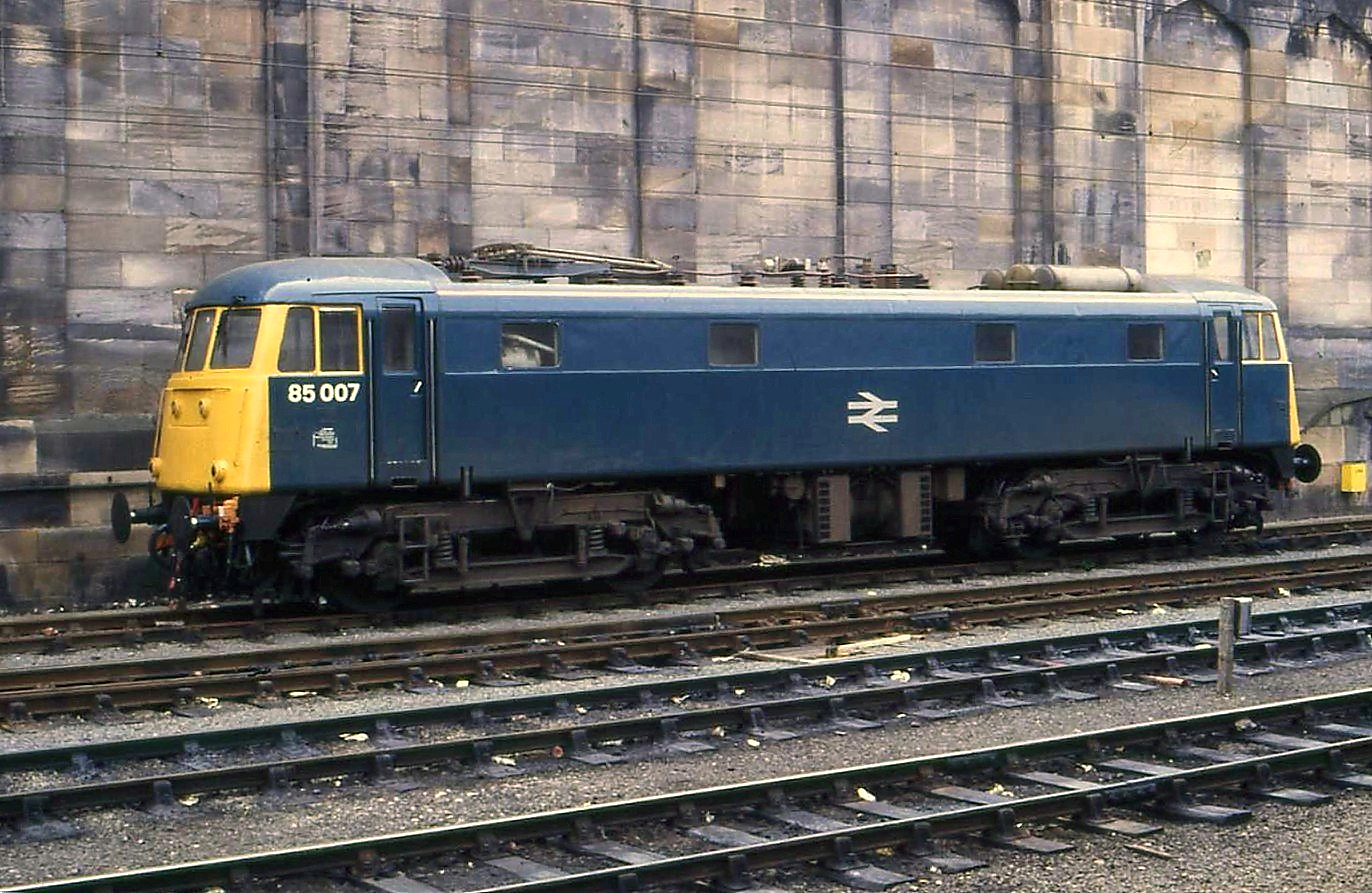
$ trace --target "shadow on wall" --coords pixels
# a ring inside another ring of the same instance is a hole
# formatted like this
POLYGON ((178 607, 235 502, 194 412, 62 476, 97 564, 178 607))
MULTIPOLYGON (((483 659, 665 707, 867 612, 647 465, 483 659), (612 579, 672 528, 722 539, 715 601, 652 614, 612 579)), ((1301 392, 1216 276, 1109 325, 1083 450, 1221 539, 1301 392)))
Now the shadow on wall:
POLYGON ((1366 514, 1370 512, 1367 494, 1341 492, 1337 482, 1329 485, 1300 485, 1296 491, 1281 498, 1275 505, 1269 518, 1295 519, 1328 516, 1366 514))
POLYGON ((39 562, 26 564, 9 559, 0 561, 0 612, 84 610, 160 601, 167 597, 167 577, 151 558, 145 557, 93 561, 79 553, 75 558, 61 562, 39 562))

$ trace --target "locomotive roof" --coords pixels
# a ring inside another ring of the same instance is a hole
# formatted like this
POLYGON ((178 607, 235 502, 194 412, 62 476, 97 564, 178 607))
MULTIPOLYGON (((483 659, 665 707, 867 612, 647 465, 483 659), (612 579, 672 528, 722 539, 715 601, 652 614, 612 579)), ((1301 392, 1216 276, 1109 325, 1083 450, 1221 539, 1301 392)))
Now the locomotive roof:
POLYGON ((760 316, 779 314, 826 315, 872 314, 885 315, 955 313, 982 316, 1013 314, 1078 315, 1088 316, 1141 313, 1157 316, 1195 316, 1197 300, 1210 300, 1274 309, 1270 300, 1251 290, 1221 282, 1189 277, 1145 277, 1145 292, 1043 290, 803 289, 774 287, 634 285, 583 285, 507 282, 454 283, 437 267, 417 258, 330 258, 308 257, 255 263, 226 272, 201 288, 187 306, 315 301, 328 296, 434 294, 444 309, 566 315, 632 312, 636 315, 691 313, 760 316))
POLYGON ((561 286, 546 284, 455 285, 438 289, 442 307, 453 310, 558 315, 591 315, 609 313, 643 315, 702 314, 738 316, 799 315, 948 315, 1001 316, 1005 315, 1096 316, 1144 313, 1155 316, 1196 316, 1200 299, 1273 309, 1271 301, 1249 290, 1206 281, 1200 291, 1090 292, 1022 290, 966 290, 810 289, 689 286, 561 286))
POLYGON ((416 258, 303 257, 252 263, 229 271, 213 279, 198 290, 189 303, 192 307, 203 304, 252 303, 308 300, 322 293, 432 292, 439 283, 449 283, 448 277, 433 265, 416 258))

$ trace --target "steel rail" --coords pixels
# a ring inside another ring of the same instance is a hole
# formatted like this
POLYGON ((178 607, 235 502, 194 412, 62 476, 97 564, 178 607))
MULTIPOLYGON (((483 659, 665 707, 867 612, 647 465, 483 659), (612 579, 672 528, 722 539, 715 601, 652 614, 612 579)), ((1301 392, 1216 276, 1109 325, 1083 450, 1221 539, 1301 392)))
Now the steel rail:
MULTIPOLYGON (((460 603, 443 603, 426 596, 393 611, 372 614, 320 613, 312 606, 297 603, 233 600, 177 606, 169 605, 71 612, 0 614, 0 653, 58 652, 73 647, 91 647, 243 637, 260 637, 279 632, 328 632, 343 629, 410 625, 426 622, 461 622, 497 616, 524 616, 546 612, 549 608, 593 610, 619 606, 641 607, 646 601, 669 603, 737 587, 786 589, 838 574, 865 580, 909 577, 925 581, 1021 571, 1025 562, 1004 561, 954 565, 941 560, 943 553, 906 548, 892 553, 887 550, 847 554, 839 558, 810 556, 780 565, 732 564, 698 570, 689 575, 674 570, 667 576, 671 583, 641 592, 577 592, 531 586, 484 597, 481 592, 466 593, 460 603)), ((1133 553, 1119 548, 1088 557, 1106 562, 1112 553, 1133 553)))
MULTIPOLYGON (((817 665, 755 672, 719 681, 729 692, 838 678, 876 678, 898 668, 924 678, 846 691, 794 692, 779 699, 757 700, 528 731, 485 733, 486 722, 496 717, 572 714, 571 706, 601 708, 619 704, 642 704, 700 694, 712 680, 684 680, 572 692, 411 711, 408 719, 463 721, 477 737, 413 745, 394 738, 362 753, 287 758, 205 770, 166 772, 141 777, 0 794, 0 818, 13 818, 37 811, 62 811, 130 802, 167 803, 172 797, 247 789, 279 788, 289 781, 388 775, 396 769, 459 762, 476 769, 488 766, 492 756, 561 752, 577 758, 608 742, 654 742, 670 748, 691 734, 771 729, 773 724, 891 714, 939 701, 975 699, 990 691, 994 700, 1031 693, 1047 700, 1086 695, 1063 691, 1068 684, 1108 685, 1113 677, 1209 670, 1215 665, 1215 646, 1198 636, 1213 632, 1214 622, 1207 629, 1177 624, 1162 628, 1142 628, 1089 641, 1085 635, 869 660, 827 661, 817 665)), ((1323 661, 1335 656, 1328 650, 1372 649, 1372 604, 1356 605, 1363 620, 1286 632, 1261 632, 1236 644, 1236 656, 1254 668, 1267 668, 1296 650, 1317 651, 1323 661)), ((146 740, 77 745, 0 756, 0 771, 85 765, 125 756, 185 756, 188 743, 209 750, 216 736, 188 734, 146 740)), ((281 739, 289 727, 296 743, 324 732, 375 730, 377 717, 352 717, 249 730, 256 741, 281 739)), ((1255 622, 1278 629, 1294 621, 1322 619, 1314 608, 1304 617, 1268 614, 1255 622)), ((219 739, 242 745, 242 739, 220 732, 219 739)), ((385 717, 395 728, 403 721, 397 713, 385 717)), ((692 750, 716 749, 695 741, 692 750)))
MULTIPOLYGON (((913 670, 923 672, 936 666, 952 670, 1037 659, 1042 670, 1069 665, 1096 654, 1119 655, 1134 649, 1174 657, 1214 638, 1215 620, 1152 624, 1103 632, 1029 638, 981 646, 857 656, 741 671, 724 676, 695 676, 535 695, 347 715, 148 738, 78 743, 56 747, 0 752, 0 773, 70 767, 74 762, 181 756, 190 744, 206 750, 280 741, 288 733, 301 741, 372 729, 380 719, 396 729, 444 722, 476 726, 493 718, 562 713, 568 703, 591 708, 702 695, 716 695, 791 684, 797 680, 811 684, 913 670)), ((1238 640, 1239 655, 1252 658, 1250 646, 1267 647, 1285 629, 1308 627, 1311 636, 1353 631, 1372 616, 1372 603, 1360 602, 1254 614, 1252 636, 1238 640)))
MULTIPOLYGON (((523 616, 553 607, 589 610, 628 604, 677 602, 736 588, 787 591, 808 586, 872 586, 914 581, 929 583, 952 579, 1057 569, 1082 561, 1104 566, 1195 552, 1184 544, 1103 547, 1098 543, 1080 543, 1085 551, 1066 550, 1050 558, 955 564, 940 561, 941 552, 911 552, 895 555, 867 554, 839 561, 811 558, 772 568, 738 567, 701 571, 693 578, 675 575, 667 585, 636 596, 605 592, 488 598, 456 604, 424 603, 379 615, 301 612, 301 605, 228 601, 219 603, 34 614, 0 614, 0 654, 59 652, 74 648, 129 646, 155 642, 192 642, 233 638, 258 639, 285 633, 329 634, 343 630, 437 622, 457 623, 497 616, 523 616)), ((1328 544, 1338 539, 1360 542, 1372 532, 1372 519, 1342 518, 1296 522, 1270 529, 1262 543, 1268 547, 1293 548, 1301 544, 1328 544)), ((1253 544, 1229 543, 1231 550, 1253 544)))
MULTIPOLYGON (((225 698, 274 695, 283 690, 343 691, 359 685, 398 684, 424 685, 432 678, 490 678, 493 674, 555 672, 564 666, 601 667, 636 661, 691 660, 698 654, 723 654, 923 628, 937 622, 924 612, 913 616, 897 606, 929 611, 919 595, 902 594, 812 603, 810 613, 858 615, 808 621, 796 606, 739 609, 710 615, 686 615, 649 620, 647 635, 634 636, 634 622, 587 624, 573 627, 506 629, 495 633, 341 643, 206 656, 0 671, 0 715, 15 719, 34 714, 184 703, 195 697, 225 698), (462 647, 463 641, 508 642, 510 647, 462 647), (888 609, 885 613, 862 614, 876 605, 888 609), (610 635, 616 628, 628 630, 620 639, 610 635), (551 644, 543 636, 567 636, 551 644), (746 626, 770 618, 772 625, 746 626)), ((984 607, 946 608, 939 615, 943 623, 1043 616, 1161 602, 1174 602, 1228 595, 1263 595, 1279 583, 1290 587, 1347 585, 1372 580, 1372 566, 1363 555, 1269 563, 1206 569, 1209 576, 1237 574, 1237 579, 1145 590, 1121 588, 1123 577, 1107 581, 1108 591, 1074 595, 1051 601, 1025 596, 1012 602, 1015 587, 1006 587, 984 607)))
POLYGON ((907 612, 930 611, 929 624, 942 624, 954 619, 972 622, 1004 613, 1008 619, 1041 616, 1082 606, 1087 609, 1223 594, 1263 592, 1282 582, 1293 586, 1336 585, 1372 580, 1372 554, 1281 560, 1085 579, 1012 583, 975 589, 866 594, 847 598, 820 596, 787 604, 571 624, 538 623, 481 631, 399 635, 166 658, 111 661, 0 670, 0 695, 25 689, 102 682, 115 673, 126 679, 200 675, 334 662, 351 659, 452 654, 464 650, 487 653, 554 640, 563 647, 620 636, 663 635, 725 629, 753 636, 766 634, 766 626, 836 618, 849 622, 868 618, 867 627, 853 627, 853 634, 884 630, 890 622, 911 622, 907 612), (1038 604, 1046 598, 1071 599, 1074 604, 1038 604))
MULTIPOLYGON (((822 796, 888 785, 907 785, 937 773, 955 774, 1022 766, 1027 760, 1098 754, 1101 749, 1154 745, 1176 737, 1232 731, 1236 723, 1297 722, 1314 714, 1365 714, 1372 702, 1372 688, 1022 742, 984 750, 971 750, 780 777, 581 807, 185 863, 7 887, 1 893, 57 893, 179 890, 196 886, 243 884, 248 881, 344 868, 365 870, 381 861, 463 851, 475 854, 488 850, 490 842, 575 838, 587 827, 611 828, 647 822, 670 821, 792 797, 822 796)), ((1010 799, 1002 803, 847 826, 834 830, 498 888, 523 893, 626 890, 691 879, 726 878, 740 869, 808 863, 820 858, 917 842, 927 837, 992 830, 1004 824, 1086 814, 1095 804, 1136 805, 1184 796, 1187 792, 1231 786, 1297 772, 1343 772, 1346 761, 1372 758, 1372 737, 1356 737, 1334 742, 1310 740, 1292 749, 1146 777, 1104 783, 1088 789, 1010 799)))
POLYGON ((1229 787, 1280 775, 1331 768, 1337 759, 1372 757, 1372 736, 1334 743, 1317 743, 1300 750, 1257 756, 1221 764, 1178 770, 1169 775, 1101 784, 1088 791, 1066 791, 1008 800, 1002 804, 972 806, 929 815, 852 825, 844 828, 619 867, 581 872, 563 877, 484 888, 472 893, 610 893, 679 884, 689 880, 725 880, 743 869, 773 868, 850 857, 854 853, 917 844, 929 835, 938 837, 992 831, 1007 825, 1087 814, 1092 797, 1116 807, 1135 805, 1196 791, 1229 787))

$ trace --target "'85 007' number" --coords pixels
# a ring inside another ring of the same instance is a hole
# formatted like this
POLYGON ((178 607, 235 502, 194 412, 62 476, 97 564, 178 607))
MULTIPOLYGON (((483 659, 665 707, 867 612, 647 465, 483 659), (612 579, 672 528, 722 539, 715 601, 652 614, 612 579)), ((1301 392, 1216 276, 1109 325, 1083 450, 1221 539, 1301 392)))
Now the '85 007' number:
POLYGON ((287 389, 287 400, 292 403, 340 403, 353 402, 357 399, 360 389, 360 382, 325 382, 317 385, 313 383, 291 383, 287 389))

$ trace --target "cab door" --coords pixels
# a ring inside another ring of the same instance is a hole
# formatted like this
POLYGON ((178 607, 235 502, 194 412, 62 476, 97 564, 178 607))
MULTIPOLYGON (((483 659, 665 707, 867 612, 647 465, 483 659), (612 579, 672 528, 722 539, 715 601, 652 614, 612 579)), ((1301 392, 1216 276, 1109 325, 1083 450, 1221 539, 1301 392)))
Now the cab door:
POLYGON ((1292 441, 1291 402, 1291 372, 1280 331, 1277 314, 1273 310, 1248 308, 1243 314, 1243 349, 1241 353, 1243 444, 1247 446, 1289 445, 1292 441))
POLYGON ((1211 305, 1207 336, 1207 446, 1214 448, 1232 448, 1241 441, 1241 366, 1238 360, 1240 353, 1240 314, 1235 307, 1211 305))
POLYGON ((369 327, 370 362, 372 389, 372 481, 377 486, 408 487, 429 483, 431 478, 431 434, 429 346, 422 301, 416 298, 381 297, 369 327))

